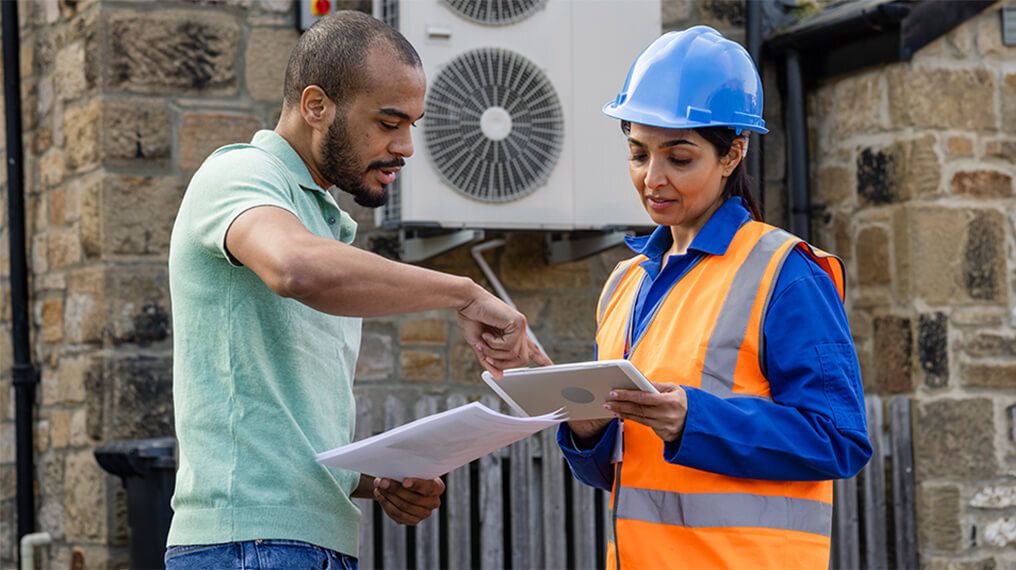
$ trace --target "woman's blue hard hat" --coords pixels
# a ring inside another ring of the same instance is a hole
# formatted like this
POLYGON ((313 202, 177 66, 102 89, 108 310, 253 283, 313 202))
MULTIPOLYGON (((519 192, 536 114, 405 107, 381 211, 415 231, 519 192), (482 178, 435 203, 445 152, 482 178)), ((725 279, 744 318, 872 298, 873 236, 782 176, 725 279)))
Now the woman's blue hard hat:
POLYGON ((763 134, 768 132, 762 119, 763 93, 760 77, 751 57, 741 45, 725 38, 712 27, 696 26, 685 30, 667 33, 656 40, 637 57, 629 71, 623 88, 614 99, 603 106, 603 113, 623 121, 659 127, 687 129, 705 127, 725 126, 735 129, 739 135, 744 129, 763 134))

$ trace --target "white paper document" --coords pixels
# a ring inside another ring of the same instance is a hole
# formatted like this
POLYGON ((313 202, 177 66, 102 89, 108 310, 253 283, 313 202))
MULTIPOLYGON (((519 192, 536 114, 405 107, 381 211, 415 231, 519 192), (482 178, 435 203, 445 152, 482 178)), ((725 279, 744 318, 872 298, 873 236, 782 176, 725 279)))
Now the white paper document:
POLYGON ((565 421, 563 413, 558 412, 532 417, 515 417, 498 413, 476 402, 422 418, 380 434, 318 454, 316 460, 324 465, 397 480, 411 477, 428 479, 440 476, 481 457, 542 430, 565 421))

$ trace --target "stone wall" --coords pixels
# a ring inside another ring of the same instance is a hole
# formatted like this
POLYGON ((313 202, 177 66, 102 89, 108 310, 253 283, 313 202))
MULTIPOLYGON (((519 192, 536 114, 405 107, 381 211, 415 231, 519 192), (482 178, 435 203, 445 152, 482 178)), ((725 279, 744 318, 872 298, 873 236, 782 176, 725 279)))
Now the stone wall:
POLYGON ((1001 2, 918 52, 911 62, 886 66, 828 80, 810 93, 808 100, 816 242, 845 258, 849 268, 849 312, 868 394, 912 394, 921 564, 936 568, 1016 568, 1016 452, 1013 423, 1016 412, 1016 201, 1013 184, 1016 165, 1016 48, 1001 45, 1001 2))

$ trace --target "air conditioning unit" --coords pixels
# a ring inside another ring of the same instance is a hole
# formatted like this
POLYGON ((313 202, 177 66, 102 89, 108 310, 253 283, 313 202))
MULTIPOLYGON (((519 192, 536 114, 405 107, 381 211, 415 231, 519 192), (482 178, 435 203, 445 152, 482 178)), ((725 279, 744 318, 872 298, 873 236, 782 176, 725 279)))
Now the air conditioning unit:
POLYGON ((416 154, 407 163, 393 187, 389 204, 378 213, 380 226, 387 228, 454 228, 550 230, 619 229, 652 225, 628 179, 625 142, 616 121, 601 115, 601 106, 618 94, 632 60, 661 32, 660 0, 375 0, 375 16, 399 30, 419 50, 428 80, 425 115, 414 135, 416 154))

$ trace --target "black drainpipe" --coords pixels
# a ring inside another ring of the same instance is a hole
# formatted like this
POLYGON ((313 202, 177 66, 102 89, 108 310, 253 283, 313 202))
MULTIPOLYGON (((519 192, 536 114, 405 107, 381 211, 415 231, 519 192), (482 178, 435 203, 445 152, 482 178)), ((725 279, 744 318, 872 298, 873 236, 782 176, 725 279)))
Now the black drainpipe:
POLYGON ((805 241, 809 241, 811 237, 810 210, 810 194, 808 184, 809 165, 806 115, 803 83, 799 56, 796 49, 790 47, 785 54, 786 105, 785 105, 788 152, 787 176, 790 201, 791 231, 805 241))
MULTIPOLYGON (((763 39, 762 22, 762 1, 746 1, 745 29, 747 49, 755 64, 761 77, 762 71, 762 60, 761 56, 763 39)), ((765 210, 765 199, 763 173, 762 148, 762 137, 755 133, 750 133, 749 153, 746 157, 748 172, 753 181, 753 190, 758 201, 760 211, 764 214, 765 210)))
POLYGON ((21 96, 20 91, 18 2, 12 1, 0 1, 2 8, 2 35, 8 181, 8 216, 10 259, 10 288, 12 312, 12 338, 14 358, 12 376, 16 402, 16 474, 17 536, 19 543, 23 536, 35 531, 35 517, 33 471, 33 413, 37 372, 31 360, 25 213, 24 198, 21 96))

